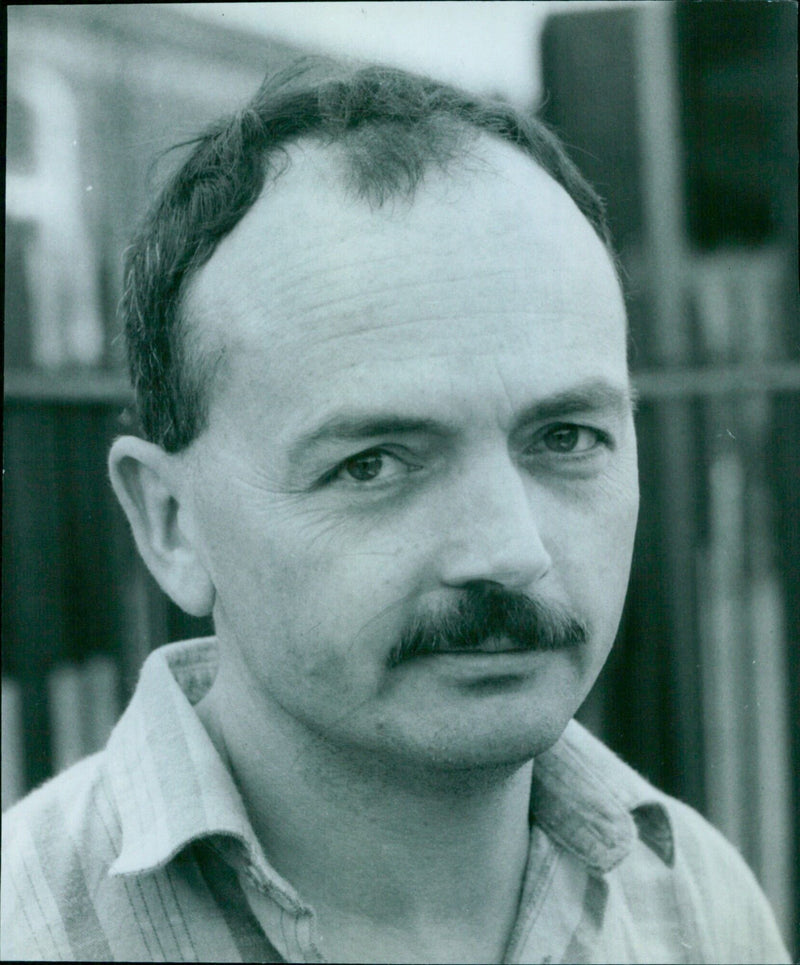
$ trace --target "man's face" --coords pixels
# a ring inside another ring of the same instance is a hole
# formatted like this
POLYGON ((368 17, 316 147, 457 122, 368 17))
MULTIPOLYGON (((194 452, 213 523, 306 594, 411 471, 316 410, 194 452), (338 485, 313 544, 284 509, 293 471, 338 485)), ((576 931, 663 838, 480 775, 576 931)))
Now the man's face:
POLYGON ((215 618, 225 672, 239 683, 243 704, 289 733, 322 736, 333 746, 415 766, 468 767, 524 761, 553 743, 594 682, 615 636, 626 589, 638 503, 635 439, 630 405, 623 301, 608 255, 567 194, 529 160, 508 145, 485 140, 481 159, 467 170, 428 175, 412 204, 398 200, 376 210, 347 196, 324 148, 295 148, 293 165, 223 242, 191 286, 186 310, 208 345, 224 348, 212 396, 209 425, 185 455, 198 540, 216 591, 215 618), (585 640, 566 646, 522 648, 513 638, 491 634, 464 650, 398 655, 398 645, 412 625, 451 613, 474 588, 502 587, 559 612, 585 628, 585 640))

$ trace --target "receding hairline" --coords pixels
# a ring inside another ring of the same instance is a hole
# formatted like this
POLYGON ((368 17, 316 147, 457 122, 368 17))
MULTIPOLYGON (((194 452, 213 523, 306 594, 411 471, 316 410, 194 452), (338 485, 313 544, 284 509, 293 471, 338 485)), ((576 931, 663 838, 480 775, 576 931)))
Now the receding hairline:
MULTIPOLYGON (((519 160, 527 171, 536 171, 547 185, 570 206, 605 253, 620 290, 620 299, 624 307, 624 296, 614 256, 589 219, 563 185, 534 157, 523 148, 492 132, 460 122, 465 128, 462 150, 449 156, 442 164, 432 160, 409 194, 393 195, 376 204, 375 199, 364 195, 350 177, 349 155, 341 140, 331 143, 315 135, 304 135, 293 142, 280 147, 281 163, 279 169, 267 179, 258 198, 227 236, 221 239, 207 262, 185 280, 181 296, 180 309, 186 362, 195 369, 196 378, 202 379, 209 405, 220 378, 226 373, 230 339, 225 325, 214 325, 213 313, 195 301, 197 285, 218 253, 269 200, 269 196, 288 183, 290 191, 302 192, 302 182, 297 183, 294 178, 308 179, 310 169, 330 186, 332 198, 391 219, 394 213, 412 209, 427 185, 436 180, 445 190, 456 182, 462 189, 485 178, 508 178, 510 184, 516 179, 502 168, 502 157, 519 160)), ((515 190, 524 189, 519 181, 515 190)))
MULTIPOLYGON (((396 203, 411 209, 430 174, 435 172, 446 183, 461 174, 466 181, 480 173, 499 173, 480 148, 482 142, 508 149, 527 159, 557 186, 561 187, 534 158, 494 133, 477 128, 459 119, 461 151, 449 153, 445 158, 431 159, 418 181, 407 192, 397 193, 378 199, 363 191, 352 175, 352 156, 344 139, 331 142, 316 133, 305 134, 290 143, 284 144, 270 152, 271 158, 276 159, 257 199, 228 234, 220 239, 208 260, 184 279, 182 286, 178 312, 182 331, 181 345, 185 362, 193 371, 191 377, 195 384, 203 382, 209 406, 219 381, 226 374, 229 344, 224 326, 213 324, 208 311, 195 302, 197 284, 222 248, 274 193, 295 176, 307 177, 309 165, 330 185, 332 195, 350 204, 374 212, 391 210, 396 203)), ((454 127, 452 118, 445 116, 448 126, 454 127)))
POLYGON ((379 209, 386 200, 411 199, 418 184, 433 167, 451 168, 456 157, 464 167, 465 141, 483 134, 518 147, 568 192, 609 253, 613 249, 603 201, 575 167, 557 136, 533 114, 523 113, 501 99, 481 97, 424 76, 382 65, 363 65, 305 56, 277 73, 269 73, 253 97, 242 108, 222 118, 179 147, 193 147, 184 161, 169 177, 151 205, 125 255, 123 295, 120 302, 137 410, 145 436, 173 453, 188 445, 207 423, 208 407, 203 376, 186 363, 193 353, 184 341, 192 326, 181 321, 181 302, 185 289, 260 196, 265 185, 274 184, 287 162, 287 147, 307 136, 326 144, 347 143, 349 172, 358 194, 379 209))

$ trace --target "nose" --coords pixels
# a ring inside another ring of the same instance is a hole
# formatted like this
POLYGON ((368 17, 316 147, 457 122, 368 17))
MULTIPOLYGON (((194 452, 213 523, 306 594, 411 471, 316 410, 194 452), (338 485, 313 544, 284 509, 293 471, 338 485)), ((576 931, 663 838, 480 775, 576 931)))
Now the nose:
POLYGON ((460 478, 451 496, 448 511, 442 521, 448 528, 441 560, 441 579, 446 586, 461 587, 476 582, 490 581, 511 590, 524 591, 540 580, 551 568, 552 560, 543 542, 537 517, 532 483, 507 455, 503 458, 482 463, 460 478))

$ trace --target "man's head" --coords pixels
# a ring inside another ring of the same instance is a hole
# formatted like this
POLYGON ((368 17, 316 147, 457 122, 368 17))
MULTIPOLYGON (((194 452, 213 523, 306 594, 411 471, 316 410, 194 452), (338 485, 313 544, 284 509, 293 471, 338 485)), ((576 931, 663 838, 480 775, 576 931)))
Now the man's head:
POLYGON ((134 373, 147 440, 121 439, 111 452, 112 477, 147 564, 166 591, 190 613, 214 612, 224 674, 249 710, 292 741, 300 735, 385 760, 456 769, 522 762, 554 741, 593 683, 614 638, 626 587, 637 508, 636 457, 627 367, 624 303, 602 225, 601 208, 549 135, 504 107, 488 107, 433 83, 378 69, 320 86, 259 95, 254 106, 196 150, 132 256, 127 298, 134 373))

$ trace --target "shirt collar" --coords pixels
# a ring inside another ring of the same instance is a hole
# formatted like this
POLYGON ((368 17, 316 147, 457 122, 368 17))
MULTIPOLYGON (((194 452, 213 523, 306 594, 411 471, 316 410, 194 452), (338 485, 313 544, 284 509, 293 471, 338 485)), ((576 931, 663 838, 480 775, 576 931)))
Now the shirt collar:
MULTIPOLYGON (((266 868, 271 890, 276 889, 293 905, 298 901, 293 889, 271 869, 256 838, 237 787, 192 706, 212 683, 219 662, 215 637, 161 646, 146 659, 136 692, 108 742, 107 757, 112 791, 117 803, 122 831, 122 850, 109 871, 113 875, 144 873, 164 865, 193 840, 223 836, 229 856, 233 842, 249 873, 266 868)), ((638 836, 669 865, 673 847, 671 824, 656 790, 573 720, 557 743, 534 762, 530 818, 552 839, 584 862, 591 871, 606 873, 626 858, 638 836)))
POLYGON ((672 865, 674 846, 671 823, 660 793, 573 719, 553 747, 537 757, 534 765, 531 801, 531 820, 540 826, 548 836, 577 857, 592 871, 606 873, 619 864, 629 853, 638 837, 668 865, 672 865))
POLYGON ((193 840, 220 835, 240 841, 250 863, 259 865, 264 857, 234 782, 192 706, 210 685, 216 672, 218 657, 214 637, 163 646, 154 651, 146 660, 134 696, 110 738, 106 753, 112 790, 118 808, 122 832, 122 848, 109 873, 116 875, 142 873, 162 866, 193 840))

